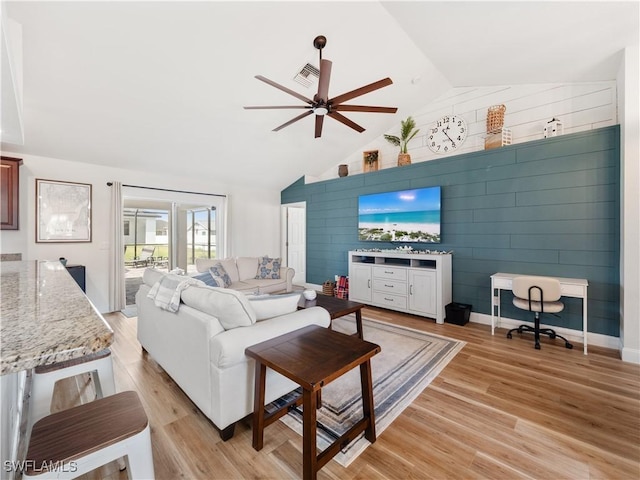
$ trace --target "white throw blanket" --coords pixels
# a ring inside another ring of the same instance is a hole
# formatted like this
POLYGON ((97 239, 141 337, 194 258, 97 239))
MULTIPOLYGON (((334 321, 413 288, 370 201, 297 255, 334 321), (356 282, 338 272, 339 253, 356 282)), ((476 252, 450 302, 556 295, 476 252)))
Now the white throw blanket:
POLYGON ((178 311, 181 298, 181 292, 190 285, 196 285, 205 286, 204 282, 193 278, 169 273, 163 277, 153 285, 147 296, 154 300, 155 306, 174 313, 178 311))

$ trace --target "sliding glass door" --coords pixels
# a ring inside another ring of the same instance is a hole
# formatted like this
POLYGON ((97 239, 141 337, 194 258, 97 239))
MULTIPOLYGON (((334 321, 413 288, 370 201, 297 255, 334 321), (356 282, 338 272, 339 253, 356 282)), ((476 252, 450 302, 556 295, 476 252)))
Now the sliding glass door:
POLYGON ((196 258, 224 258, 225 254, 224 235, 226 202, 224 197, 219 197, 177 192, 152 192, 161 198, 148 198, 149 192, 141 192, 132 188, 123 193, 124 270, 127 306, 135 304, 135 295, 142 281, 142 276, 145 269, 151 267, 165 271, 179 268, 189 275, 196 272, 195 262, 196 258))
POLYGON ((219 258, 219 248, 218 233, 220 226, 218 211, 215 206, 210 206, 175 204, 176 236, 175 241, 177 261, 181 268, 191 274, 196 272, 195 262, 197 258, 219 258))

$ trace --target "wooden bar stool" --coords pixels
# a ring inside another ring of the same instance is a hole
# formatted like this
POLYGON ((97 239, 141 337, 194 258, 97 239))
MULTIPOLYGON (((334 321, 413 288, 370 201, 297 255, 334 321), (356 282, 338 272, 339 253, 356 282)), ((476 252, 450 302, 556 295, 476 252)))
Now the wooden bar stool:
POLYGON ((115 394, 115 386, 111 356, 111 352, 108 348, 101 351, 66 361, 36 367, 33 373, 29 409, 29 427, 42 418, 51 413, 50 409, 56 382, 63 379, 91 372, 98 398, 115 394))
POLYGON ((24 478, 45 478, 68 479, 75 478, 121 457, 126 457, 128 465, 127 471, 130 479, 154 479, 154 472, 149 423, 143 407, 136 392, 126 391, 44 417, 33 425, 25 463, 24 478))

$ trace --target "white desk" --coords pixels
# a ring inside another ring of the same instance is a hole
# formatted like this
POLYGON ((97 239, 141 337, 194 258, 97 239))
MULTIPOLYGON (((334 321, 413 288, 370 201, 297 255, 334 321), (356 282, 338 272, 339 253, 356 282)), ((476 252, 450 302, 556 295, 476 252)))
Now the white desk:
MULTIPOLYGON (((587 293, 588 281, 584 279, 566 278, 554 277, 561 282, 561 296, 578 298, 582 298, 583 314, 583 336, 584 354, 587 355, 587 293)), ((491 276, 492 313, 491 311, 491 332, 493 336, 496 325, 500 323, 500 290, 512 290, 512 279, 526 274, 500 273, 496 273, 491 276)))

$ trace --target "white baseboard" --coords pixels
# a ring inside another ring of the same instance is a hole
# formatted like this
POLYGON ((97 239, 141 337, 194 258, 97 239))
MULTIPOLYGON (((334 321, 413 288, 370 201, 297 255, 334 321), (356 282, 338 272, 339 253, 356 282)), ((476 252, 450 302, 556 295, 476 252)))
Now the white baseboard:
MULTIPOLYGON (((591 345, 618 350, 620 350, 620 338, 591 332, 588 332, 587 338, 588 346, 591 345)), ((583 343, 583 334, 582 330, 569 329, 552 325, 541 324, 540 325, 541 328, 552 328, 559 334, 571 341, 583 343)), ((508 329, 517 328, 520 324, 529 325, 533 327, 535 323, 503 317, 501 317, 500 325, 495 326, 508 329)), ((470 322, 488 325, 491 326, 491 315, 474 312, 471 312, 470 318, 470 322)))
MULTIPOLYGON (((613 349, 620 351, 623 361, 640 364, 640 350, 622 348, 619 337, 615 337, 591 332, 587 333, 588 346, 591 345, 613 349)), ((541 328, 552 328, 559 334, 571 341, 583 343, 583 332, 580 330, 569 329, 550 325, 540 324, 541 328)), ((503 317, 501 317, 500 327, 509 329, 518 327, 523 324, 533 326, 533 322, 529 322, 503 317)), ((487 325, 491 326, 491 315, 474 312, 472 311, 470 315, 470 322, 487 325)), ((306 283, 305 288, 313 289, 322 292, 322 285, 306 283)))
POLYGON ((638 364, 640 364, 640 350, 636 349, 626 348, 621 348, 621 357, 623 361, 638 364))

